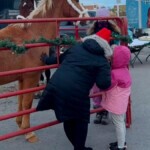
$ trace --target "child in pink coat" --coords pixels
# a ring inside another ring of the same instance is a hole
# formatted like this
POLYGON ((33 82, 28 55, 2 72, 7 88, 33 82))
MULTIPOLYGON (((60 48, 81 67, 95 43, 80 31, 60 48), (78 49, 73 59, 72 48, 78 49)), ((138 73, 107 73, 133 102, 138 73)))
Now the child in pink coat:
POLYGON ((130 94, 131 94, 131 76, 128 67, 130 60, 130 50, 125 46, 115 46, 114 49, 112 60, 112 68, 111 75, 112 81, 111 86, 108 90, 103 92, 102 97, 101 106, 109 112, 111 116, 113 124, 114 124, 116 131, 117 142, 111 143, 109 145, 109 149, 112 150, 126 150, 126 144, 125 140, 126 134, 125 115, 127 110, 128 103, 130 94))
MULTIPOLYGON (((96 30, 100 30, 98 29, 104 27, 111 29, 110 30, 114 32, 119 33, 121 32, 119 27, 115 21, 110 19, 107 21, 104 20, 95 22, 91 27, 91 28, 88 29, 88 34, 93 34, 91 33, 98 31, 96 30)), ((97 113, 96 114, 96 118, 95 116, 94 123, 97 124, 101 124, 105 125, 108 124, 109 120, 108 122, 108 112, 106 111, 102 111, 97 113)), ((99 7, 96 12, 96 17, 110 17, 111 15, 111 13, 109 9, 104 7, 99 7)), ((102 107, 101 106, 101 96, 96 97, 92 98, 93 106, 94 109, 102 107)), ((94 94, 99 92, 100 90, 95 84, 91 90, 91 94, 94 94)), ((112 44, 113 40, 109 41, 106 41, 110 44, 112 44)))

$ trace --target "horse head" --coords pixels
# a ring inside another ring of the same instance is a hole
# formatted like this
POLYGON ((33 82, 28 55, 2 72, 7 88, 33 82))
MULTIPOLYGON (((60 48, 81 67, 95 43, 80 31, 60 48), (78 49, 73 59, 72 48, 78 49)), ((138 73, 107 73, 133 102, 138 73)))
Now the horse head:
POLYGON ((21 2, 19 6, 20 14, 21 15, 24 17, 26 17, 33 11, 35 7, 34 6, 34 0, 27 0, 29 1, 25 0, 21 0, 21 2))
POLYGON ((39 1, 37 8, 33 11, 31 12, 27 18, 29 19, 36 18, 42 15, 42 17, 48 17, 52 18, 51 17, 55 18, 60 17, 58 18, 73 17, 89 17, 89 16, 86 9, 79 3, 79 0, 43 0, 39 1))
MULTIPOLYGON (((63 16, 66 17, 80 17, 78 18, 86 17, 90 17, 87 11, 88 10, 84 8, 79 2, 79 0, 65 0, 63 4, 64 4, 63 7, 64 8, 63 11, 63 16)), ((84 24, 88 24, 88 21, 84 22, 85 21, 81 22, 83 21, 78 21, 74 24, 78 25, 81 24, 82 26, 82 22, 84 24)))
POLYGON ((80 17, 78 18, 85 17, 89 17, 89 16, 86 9, 79 3, 79 0, 65 0, 64 5, 64 12, 63 10, 64 17, 80 17))

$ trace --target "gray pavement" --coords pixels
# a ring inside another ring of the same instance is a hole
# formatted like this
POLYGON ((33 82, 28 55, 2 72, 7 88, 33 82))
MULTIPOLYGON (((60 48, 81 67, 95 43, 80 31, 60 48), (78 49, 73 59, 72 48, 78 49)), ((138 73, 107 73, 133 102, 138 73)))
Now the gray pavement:
MULTIPOLYGON (((132 101, 132 126, 127 129, 127 138, 128 150, 150 150, 150 92, 150 57, 148 62, 145 61, 146 56, 150 53, 150 49, 145 49, 141 52, 140 57, 143 63, 142 65, 137 61, 134 66, 134 68, 130 68, 133 80, 132 93, 131 97, 132 101)), ((24 136, 17 137, 4 141, 0 142, 0 150, 58 150, 73 150, 72 145, 68 141, 64 133, 62 124, 60 124, 55 126, 49 127, 35 132, 39 138, 39 142, 32 144, 25 141, 24 136)), ((95 150, 104 150, 108 149, 108 143, 115 141, 115 131, 113 126, 111 123, 106 126, 93 124, 93 120, 96 115, 91 115, 91 122, 89 125, 89 130, 86 145, 91 147, 95 150)), ((47 111, 43 112, 39 112, 31 115, 31 126, 37 125, 41 123, 47 122, 55 119, 53 111, 47 111)), ((17 102, 14 97, 10 99, 0 101, 0 114, 5 114, 10 113, 16 111, 17 102)), ((7 133, 18 130, 18 129, 13 118, 10 120, 0 122, 0 135, 7 133)), ((34 100, 34 106, 37 104, 38 100, 34 100)))

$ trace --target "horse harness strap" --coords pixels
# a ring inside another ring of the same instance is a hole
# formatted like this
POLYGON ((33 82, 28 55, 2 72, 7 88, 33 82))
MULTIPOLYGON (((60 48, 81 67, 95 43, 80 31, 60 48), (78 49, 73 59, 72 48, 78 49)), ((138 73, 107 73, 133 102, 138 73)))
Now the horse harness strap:
POLYGON ((88 15, 87 11, 81 4, 80 7, 84 10, 82 11, 78 8, 77 8, 73 2, 71 1, 73 0, 68 0, 66 1, 70 4, 68 5, 71 5, 73 9, 77 11, 79 14, 79 18, 82 18, 85 13, 88 17, 88 15))

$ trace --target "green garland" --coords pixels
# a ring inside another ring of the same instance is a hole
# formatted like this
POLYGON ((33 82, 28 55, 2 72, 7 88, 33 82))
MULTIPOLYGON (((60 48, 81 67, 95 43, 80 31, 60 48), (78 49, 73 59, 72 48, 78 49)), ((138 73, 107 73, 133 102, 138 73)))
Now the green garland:
POLYGON ((72 45, 76 43, 75 37, 74 39, 73 37, 67 38, 68 37, 61 38, 57 38, 50 40, 43 38, 45 37, 41 37, 37 40, 34 40, 34 39, 30 41, 24 41, 22 46, 19 46, 17 45, 9 39, 3 40, 0 41, 0 48, 7 48, 11 49, 12 53, 15 54, 20 54, 24 53, 28 50, 25 46, 25 44, 41 43, 45 43, 52 44, 56 46, 63 45, 72 45))
MULTIPOLYGON (((15 45, 17 44, 13 42, 9 39, 3 40, 0 41, 0 48, 7 48, 11 49, 12 53, 15 54, 20 54, 24 53, 28 50, 25 46, 25 44, 41 43, 46 43, 51 44, 56 46, 63 45, 74 45, 76 42, 77 44, 77 42, 74 37, 69 37, 57 38, 50 40, 43 38, 45 37, 41 37, 37 40, 34 39, 30 41, 24 41, 22 45, 22 46, 15 45)), ((112 33, 112 37, 116 40, 120 40, 120 41, 128 43, 132 42, 131 38, 128 36, 122 36, 118 34, 112 33)))
POLYGON ((112 34, 112 36, 115 40, 119 40, 126 43, 132 43, 132 38, 129 36, 125 36, 118 34, 117 35, 114 31, 112 34))

